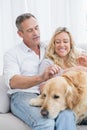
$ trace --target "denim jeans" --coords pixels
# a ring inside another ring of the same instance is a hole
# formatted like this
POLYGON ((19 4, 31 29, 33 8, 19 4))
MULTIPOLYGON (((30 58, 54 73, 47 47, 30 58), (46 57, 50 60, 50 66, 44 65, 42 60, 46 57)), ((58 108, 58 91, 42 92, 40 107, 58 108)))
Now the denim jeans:
POLYGON ((34 107, 29 105, 29 100, 32 98, 36 97, 38 95, 33 93, 19 92, 17 92, 11 95, 11 110, 13 114, 22 120, 28 125, 33 129, 31 130, 76 130, 75 118, 74 113, 70 110, 65 110, 60 113, 58 117, 54 120, 55 119, 44 118, 42 117, 40 111, 40 107, 34 107))

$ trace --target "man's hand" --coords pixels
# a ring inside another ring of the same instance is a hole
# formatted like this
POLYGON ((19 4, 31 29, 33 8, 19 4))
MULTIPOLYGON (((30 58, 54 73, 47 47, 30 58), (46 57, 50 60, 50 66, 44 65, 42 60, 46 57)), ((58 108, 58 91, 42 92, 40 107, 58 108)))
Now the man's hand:
POLYGON ((45 81, 53 77, 60 72, 61 68, 60 67, 56 65, 52 65, 52 66, 47 67, 42 75, 41 75, 43 79, 43 81, 45 81))

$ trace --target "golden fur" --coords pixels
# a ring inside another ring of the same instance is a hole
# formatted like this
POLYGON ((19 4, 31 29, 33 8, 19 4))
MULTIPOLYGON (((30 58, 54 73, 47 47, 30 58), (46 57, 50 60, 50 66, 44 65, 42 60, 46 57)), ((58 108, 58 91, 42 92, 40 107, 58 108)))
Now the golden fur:
POLYGON ((65 73, 61 76, 55 77, 47 81, 42 90, 41 95, 36 98, 30 100, 30 105, 37 106, 41 106, 41 114, 44 116, 51 118, 56 118, 58 116, 59 112, 64 110, 67 109, 71 109, 75 112, 76 116, 76 121, 79 122, 84 118, 87 117, 87 72, 80 71, 76 71, 72 70, 65 73))

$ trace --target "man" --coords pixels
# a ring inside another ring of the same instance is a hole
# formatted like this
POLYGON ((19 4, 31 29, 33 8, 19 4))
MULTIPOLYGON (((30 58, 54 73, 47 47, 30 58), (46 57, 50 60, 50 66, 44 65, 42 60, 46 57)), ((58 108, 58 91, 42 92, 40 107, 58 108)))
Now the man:
MULTIPOLYGON (((23 42, 14 48, 10 50, 5 54, 4 59, 4 75, 6 84, 8 85, 9 89, 8 93, 11 95, 11 111, 14 115, 18 117, 22 120, 28 125, 31 126, 32 130, 54 130, 54 127, 58 125, 59 126, 58 130, 63 130, 63 126, 62 123, 67 121, 63 121, 64 119, 63 114, 60 114, 59 118, 56 121, 52 119, 47 119, 42 117, 40 113, 40 108, 38 107, 33 107, 29 105, 29 100, 34 97, 38 96, 39 92, 39 84, 47 80, 52 77, 59 72, 60 68, 54 65, 47 68, 46 69, 43 73, 39 75, 38 72, 39 65, 41 62, 44 56, 45 50, 45 44, 41 43, 40 40, 40 33, 39 26, 37 20, 34 15, 33 15, 29 13, 25 13, 17 17, 16 22, 16 24, 18 31, 19 36, 23 39, 23 42)), ((72 115, 70 117, 74 118, 73 114, 72 112, 68 113, 72 115)), ((68 129, 64 128, 66 130, 70 130, 70 127, 72 126, 67 125, 69 126, 68 129)), ((72 128, 71 130, 76 130, 72 128)))

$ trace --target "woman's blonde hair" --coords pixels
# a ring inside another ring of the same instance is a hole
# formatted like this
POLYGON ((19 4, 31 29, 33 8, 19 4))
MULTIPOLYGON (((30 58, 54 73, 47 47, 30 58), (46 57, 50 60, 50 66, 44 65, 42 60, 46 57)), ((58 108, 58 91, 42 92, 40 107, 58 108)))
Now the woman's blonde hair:
POLYGON ((74 45, 75 47, 75 43, 74 42, 71 34, 66 27, 60 27, 58 28, 57 28, 52 37, 47 48, 45 57, 48 58, 49 58, 56 64, 63 68, 64 68, 64 64, 63 59, 59 56, 58 55, 57 53, 56 55, 54 48, 55 41, 55 37, 58 33, 59 34, 63 32, 66 32, 69 36, 70 40, 70 44, 71 48, 69 54, 68 53, 68 58, 66 62, 67 67, 70 67, 78 65, 77 64, 76 59, 79 55, 79 52, 75 49, 74 45))

